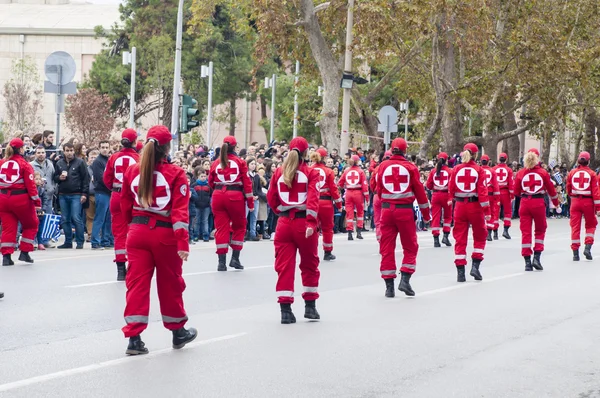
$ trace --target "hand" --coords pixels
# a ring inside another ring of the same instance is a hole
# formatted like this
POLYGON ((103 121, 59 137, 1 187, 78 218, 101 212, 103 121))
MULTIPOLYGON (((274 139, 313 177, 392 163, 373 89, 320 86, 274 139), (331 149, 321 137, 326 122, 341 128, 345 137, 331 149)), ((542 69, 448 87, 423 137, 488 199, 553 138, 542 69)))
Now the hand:
POLYGON ((600 211, 596 211, 596 215, 599 216, 600 216, 600 211))
POLYGON ((447 205, 451 207, 452 205, 452 201, 451 200, 447 202, 447 205))
POLYGON ((485 218, 486 222, 487 221, 491 220, 491 216, 490 215, 486 215, 485 218))
POLYGON ((557 207, 556 209, 556 213, 559 214, 563 213, 562 212, 562 208, 561 207, 557 207))
POLYGON ((424 217, 423 221, 426 223, 429 223, 431 220, 431 218, 425 219, 424 217))
POLYGON ((189 256, 189 252, 183 251, 178 251, 178 254, 180 258, 184 261, 187 261, 189 256))
POLYGON ((249 207, 248 209, 250 213, 253 212, 254 212, 254 207, 249 207))
POLYGON ((86 202, 87 200, 86 196, 81 196, 80 203, 82 204, 86 202))
POLYGON ((314 231, 314 229, 310 227, 309 226, 306 230, 306 232, 305 237, 307 238, 313 235, 314 231))
POLYGON ((255 201, 259 199, 259 197, 257 196, 253 196, 253 198, 255 201))
POLYGON ((67 177, 64 175, 62 175, 58 178, 62 181, 65 181, 67 177))

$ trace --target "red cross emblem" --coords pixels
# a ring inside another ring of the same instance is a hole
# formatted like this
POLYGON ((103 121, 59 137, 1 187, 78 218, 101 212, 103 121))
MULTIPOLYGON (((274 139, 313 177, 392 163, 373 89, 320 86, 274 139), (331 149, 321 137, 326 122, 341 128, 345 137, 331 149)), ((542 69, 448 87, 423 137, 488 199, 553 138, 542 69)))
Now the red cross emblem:
POLYGON ((455 177, 456 184, 460 191, 465 193, 469 193, 475 191, 477 184, 478 179, 478 175, 477 171, 473 168, 469 167, 465 167, 458 170, 455 177))
POLYGON ((345 179, 348 185, 352 187, 354 187, 358 185, 360 178, 358 171, 354 170, 350 170, 346 175, 345 179))
POLYGON ((114 169, 114 173, 115 177, 118 181, 122 183, 124 174, 130 165, 136 163, 135 159, 129 156, 121 156, 115 160, 114 169))
POLYGON ((292 183, 292 187, 288 188, 284 181, 283 175, 278 179, 277 186, 279 191, 279 195, 285 206, 286 205, 296 205, 305 203, 307 198, 308 184, 308 180, 307 175, 300 171, 297 171, 295 179, 292 183))
MULTIPOLYGON (((153 184, 154 184, 153 197, 153 202, 150 207, 150 209, 159 211, 164 209, 170 201, 171 197, 171 193, 170 188, 163 174, 157 171, 154 171, 153 184)), ((131 186, 132 192, 134 193, 137 206, 140 207, 141 205, 138 196, 138 192, 140 176, 139 177, 139 173, 134 179, 131 186)))
POLYGON ((497 167, 495 171, 499 183, 505 183, 508 177, 508 173, 504 167, 497 167))
POLYGON ((446 187, 449 181, 449 173, 445 170, 440 170, 439 176, 438 174, 434 174, 434 175, 433 179, 436 186, 441 187, 446 187))
POLYGON ((235 182, 239 174, 239 168, 236 162, 229 160, 229 167, 223 170, 219 162, 215 170, 217 177, 220 182, 226 183, 235 182))
POLYGON ((392 193, 401 193, 405 192, 408 188, 410 183, 410 176, 408 170, 404 166, 396 164, 392 164, 384 169, 383 176, 383 184, 386 190, 392 193))
POLYGON ((10 160, 2 164, 0 168, 0 177, 4 182, 12 184, 18 180, 20 173, 20 168, 17 162, 12 160, 10 160))
POLYGON ((587 172, 583 171, 577 171, 573 176, 572 180, 575 190, 581 190, 581 191, 589 189, 591 181, 591 178, 587 172))
POLYGON ((317 188, 320 190, 325 185, 326 179, 326 174, 324 170, 322 168, 318 167, 316 169, 318 170, 319 174, 319 180, 317 183, 317 188))
POLYGON ((526 193, 530 194, 534 194, 539 191, 543 187, 543 182, 542 178, 539 174, 531 172, 525 175, 522 181, 522 188, 526 193))
POLYGON ((492 177, 492 173, 490 169, 484 169, 484 170, 486 174, 486 186, 490 186, 491 184, 492 177))

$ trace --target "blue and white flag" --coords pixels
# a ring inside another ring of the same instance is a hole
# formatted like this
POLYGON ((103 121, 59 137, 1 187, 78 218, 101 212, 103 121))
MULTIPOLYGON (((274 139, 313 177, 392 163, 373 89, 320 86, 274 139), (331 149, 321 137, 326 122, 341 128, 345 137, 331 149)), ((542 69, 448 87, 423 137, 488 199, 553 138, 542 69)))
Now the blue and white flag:
POLYGON ((561 185, 562 183, 562 178, 560 174, 560 172, 556 172, 553 176, 555 180, 557 183, 557 184, 561 185))
POLYGON ((555 167, 557 163, 556 160, 551 160, 549 164, 550 169, 551 168, 554 168, 555 167))
POLYGON ((61 215, 52 214, 45 215, 40 228, 42 229, 41 239, 47 240, 48 239, 58 239, 61 234, 60 226, 61 222, 61 215))

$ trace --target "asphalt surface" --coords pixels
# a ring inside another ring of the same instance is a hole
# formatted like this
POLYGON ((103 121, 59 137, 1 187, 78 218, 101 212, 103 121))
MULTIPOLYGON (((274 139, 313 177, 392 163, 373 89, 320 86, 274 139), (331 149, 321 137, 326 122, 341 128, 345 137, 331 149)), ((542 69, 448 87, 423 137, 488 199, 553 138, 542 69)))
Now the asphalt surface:
POLYGON ((493 397, 600 397, 600 260, 571 262, 569 220, 550 220, 541 272, 525 273, 520 253, 518 221, 512 229, 513 239, 488 243, 482 265, 483 282, 456 283, 452 248, 434 249, 430 232, 419 232, 420 249, 417 272, 411 281, 417 297, 408 298, 398 291, 395 299, 384 298, 384 282, 380 279, 378 247, 373 232, 365 233, 365 240, 348 242, 343 234, 335 235, 336 262, 321 263, 320 322, 306 322, 302 317, 301 281, 297 272, 295 313, 299 323, 282 326, 275 291, 272 242, 247 242, 241 256, 246 271, 217 273, 214 241, 196 244, 184 269, 187 286, 184 296, 190 325, 199 329, 199 338, 179 352, 171 349, 171 333, 162 327, 155 289, 151 305, 151 324, 142 337, 151 352, 148 356, 125 357, 126 340, 122 334, 125 285, 115 281, 116 274, 111 251, 76 250, 35 252, 35 264, 0 268, 0 289, 7 295, 0 303, 0 398, 9 397, 493 397))

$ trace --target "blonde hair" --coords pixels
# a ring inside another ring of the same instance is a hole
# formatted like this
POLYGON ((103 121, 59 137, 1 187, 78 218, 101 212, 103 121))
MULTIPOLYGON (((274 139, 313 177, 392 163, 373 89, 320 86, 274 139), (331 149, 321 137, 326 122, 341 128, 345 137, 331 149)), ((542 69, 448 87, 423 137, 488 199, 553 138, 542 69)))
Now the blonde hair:
POLYGON ((292 183, 295 177, 297 169, 299 165, 300 161, 300 153, 296 150, 291 150, 288 154, 282 166, 283 170, 282 175, 283 173, 284 182, 288 188, 292 188, 292 183))
POLYGON ((476 159, 476 156, 472 155, 470 151, 469 150, 465 150, 465 151, 461 153, 462 163, 467 163, 471 161, 476 159))
POLYGON ((537 165, 539 164, 539 159, 538 155, 533 152, 528 152, 524 157, 524 167, 528 169, 532 169, 533 168, 537 165))
POLYGON ((312 152, 310 156, 310 160, 315 163, 319 163, 322 161, 322 157, 321 156, 318 152, 314 151, 315 152, 312 152))
POLYGON ((8 145, 7 145, 5 149, 5 159, 10 159, 15 153, 15 152, 12 146, 8 145))

